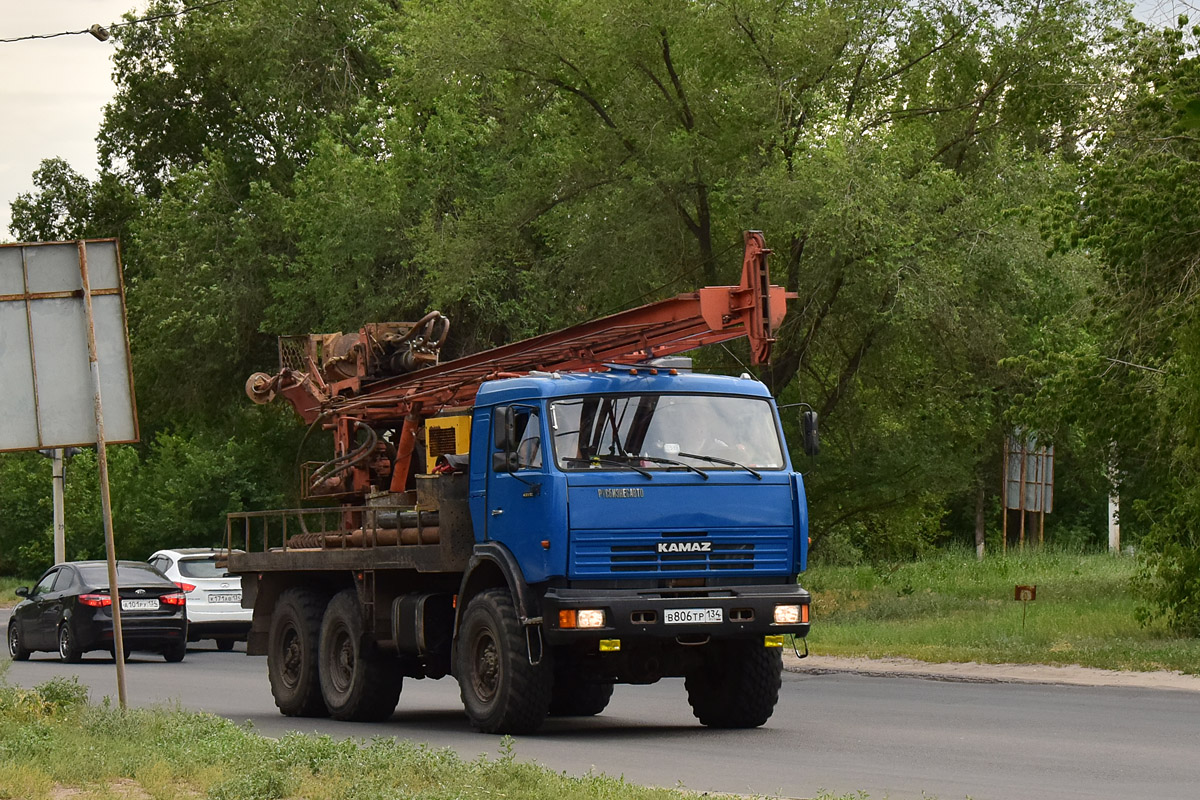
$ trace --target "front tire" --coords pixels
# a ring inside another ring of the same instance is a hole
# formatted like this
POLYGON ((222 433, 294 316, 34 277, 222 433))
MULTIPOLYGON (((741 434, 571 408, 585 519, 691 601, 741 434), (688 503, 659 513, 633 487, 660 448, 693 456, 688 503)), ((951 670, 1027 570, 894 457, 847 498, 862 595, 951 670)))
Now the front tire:
POLYGON ((25 648, 21 638, 19 630, 15 621, 12 621, 8 627, 8 633, 7 637, 9 654, 13 661, 25 661, 30 657, 31 651, 25 648))
POLYGON ((486 733, 520 734, 533 732, 541 725, 549 711, 553 682, 548 650, 544 650, 540 664, 532 665, 528 657, 524 633, 508 590, 491 589, 472 598, 463 617, 458 641, 456 670, 462 699, 468 718, 475 727, 486 733))
POLYGON ((69 620, 64 619, 59 627, 58 638, 58 646, 60 658, 64 663, 77 663, 81 661, 82 656, 82 652, 78 647, 75 641, 75 637, 71 630, 71 626, 69 620))
POLYGON ((233 639, 223 638, 216 640, 217 649, 222 652, 229 652, 233 650, 236 642, 233 639))
POLYGON ((327 716, 328 712, 321 694, 318 665, 318 648, 321 620, 326 604, 325 596, 306 589, 292 588, 280 595, 272 615, 268 641, 268 676, 275 704, 285 716, 314 717, 327 716))
POLYGON ((692 711, 703 725, 718 728, 750 728, 762 726, 771 716, 778 699, 782 672, 782 651, 778 648, 765 648, 759 640, 722 642, 707 645, 713 649, 706 653, 701 667, 692 671, 686 677, 685 684, 692 711))
POLYGON ((354 588, 336 594, 325 611, 320 632, 320 688, 324 703, 333 719, 349 721, 381 721, 391 718, 401 693, 403 679, 395 660, 384 655, 365 634, 363 614, 354 588))

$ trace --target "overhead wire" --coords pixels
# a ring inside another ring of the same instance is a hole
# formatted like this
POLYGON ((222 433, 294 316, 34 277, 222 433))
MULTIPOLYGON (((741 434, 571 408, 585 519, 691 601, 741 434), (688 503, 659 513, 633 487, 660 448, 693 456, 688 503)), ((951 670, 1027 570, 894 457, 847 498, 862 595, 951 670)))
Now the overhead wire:
MULTIPOLYGON (((106 28, 110 30, 165 19, 179 17, 191 12, 218 5, 234 2, 234 0, 209 0, 209 2, 184 7, 176 11, 163 13, 121 22, 109 24, 106 28)), ((49 34, 34 34, 17 37, 0 39, 0 44, 36 40, 51 39, 65 36, 86 35, 95 35, 91 27, 83 30, 73 31, 66 31, 49 34)))

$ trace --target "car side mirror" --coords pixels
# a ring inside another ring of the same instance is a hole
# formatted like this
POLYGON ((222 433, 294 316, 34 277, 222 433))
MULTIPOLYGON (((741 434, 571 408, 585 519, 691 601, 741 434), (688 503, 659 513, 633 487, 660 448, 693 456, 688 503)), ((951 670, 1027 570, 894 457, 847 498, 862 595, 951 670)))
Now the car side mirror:
POLYGON ((509 450, 508 452, 497 452, 492 455, 493 471, 509 473, 519 470, 519 461, 518 454, 509 450))
POLYGON ((15 594, 19 597, 25 598, 29 596, 31 590, 27 587, 19 587, 15 589, 15 594))
POLYGON ((506 452, 513 450, 515 446, 515 414, 513 408, 509 406, 496 407, 493 413, 494 444, 497 451, 506 452))
POLYGON ((801 412, 801 424, 803 432, 803 444, 804 452, 810 456, 815 456, 819 454, 820 450, 820 442, 818 430, 818 415, 816 411, 807 410, 801 412))

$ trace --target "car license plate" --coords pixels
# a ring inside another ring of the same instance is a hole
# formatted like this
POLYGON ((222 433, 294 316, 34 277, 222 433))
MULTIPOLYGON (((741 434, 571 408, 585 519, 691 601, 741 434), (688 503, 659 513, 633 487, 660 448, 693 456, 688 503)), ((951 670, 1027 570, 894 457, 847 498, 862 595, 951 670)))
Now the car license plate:
POLYGON ((664 614, 664 624, 698 624, 721 623, 723 619, 722 608, 692 608, 690 609, 665 609, 664 614))
POLYGON ((207 596, 209 603, 241 603, 241 593, 226 593, 210 592, 207 596))
POLYGON ((121 611, 159 610, 159 601, 156 599, 121 599, 121 611))

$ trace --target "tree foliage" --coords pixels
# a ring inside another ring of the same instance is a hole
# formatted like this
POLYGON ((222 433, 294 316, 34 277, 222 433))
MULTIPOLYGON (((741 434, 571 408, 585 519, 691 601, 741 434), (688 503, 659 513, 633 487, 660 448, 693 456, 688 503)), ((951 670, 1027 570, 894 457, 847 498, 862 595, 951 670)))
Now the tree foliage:
MULTIPOLYGON (((1111 2, 844 0, 689 2, 685 0, 447 0, 440 3, 242 0, 115 30, 117 93, 99 137, 105 172, 90 188, 61 164, 24 201, 21 232, 93 230, 95 186, 122 186, 134 196, 120 222, 127 268, 134 363, 148 444, 136 451, 136 469, 157 480, 175 464, 200 487, 235 486, 245 502, 285 494, 291 474, 247 455, 256 448, 281 463, 293 455, 272 412, 245 408, 240 389, 248 373, 271 366, 277 334, 355 329, 367 320, 408 319, 436 306, 455 319, 448 355, 470 352, 696 287, 736 281, 744 229, 763 229, 774 249, 774 278, 796 293, 764 380, 783 401, 806 401, 822 413, 827 452, 809 478, 815 543, 843 541, 847 552, 894 558, 968 531, 948 524, 998 480, 998 450, 1016 399, 1039 391, 1029 355, 1079 353, 1097 341, 1083 330, 1097 279, 1093 258, 1081 251, 1046 252, 1038 211, 1078 188, 1098 124, 1118 93, 1111 80, 1123 45, 1121 7, 1111 2)), ((161 520, 176 512, 197 539, 223 509, 215 494, 192 504, 164 495, 140 495, 130 512, 161 520)), ((748 351, 739 346, 698 357, 706 367, 740 370, 748 351)), ((179 9, 179 0, 162 0, 150 12, 179 9)))
POLYGON ((1065 355, 1049 366, 1058 376, 1050 392, 1068 417, 1085 418, 1096 449, 1106 449, 1117 469, 1122 498, 1121 534, 1137 542, 1144 562, 1140 584, 1149 602, 1143 613, 1161 618, 1178 631, 1200 635, 1200 404, 1195 387, 1200 384, 1199 252, 1193 239, 1200 226, 1200 139, 1194 133, 1200 122, 1200 61, 1197 57, 1197 29, 1181 18, 1176 27, 1148 34, 1127 55, 1128 86, 1121 107, 1089 159, 1082 191, 1062 209, 1054 227, 1066 245, 1079 245, 1098 254, 1102 271, 1088 345, 1065 355))

